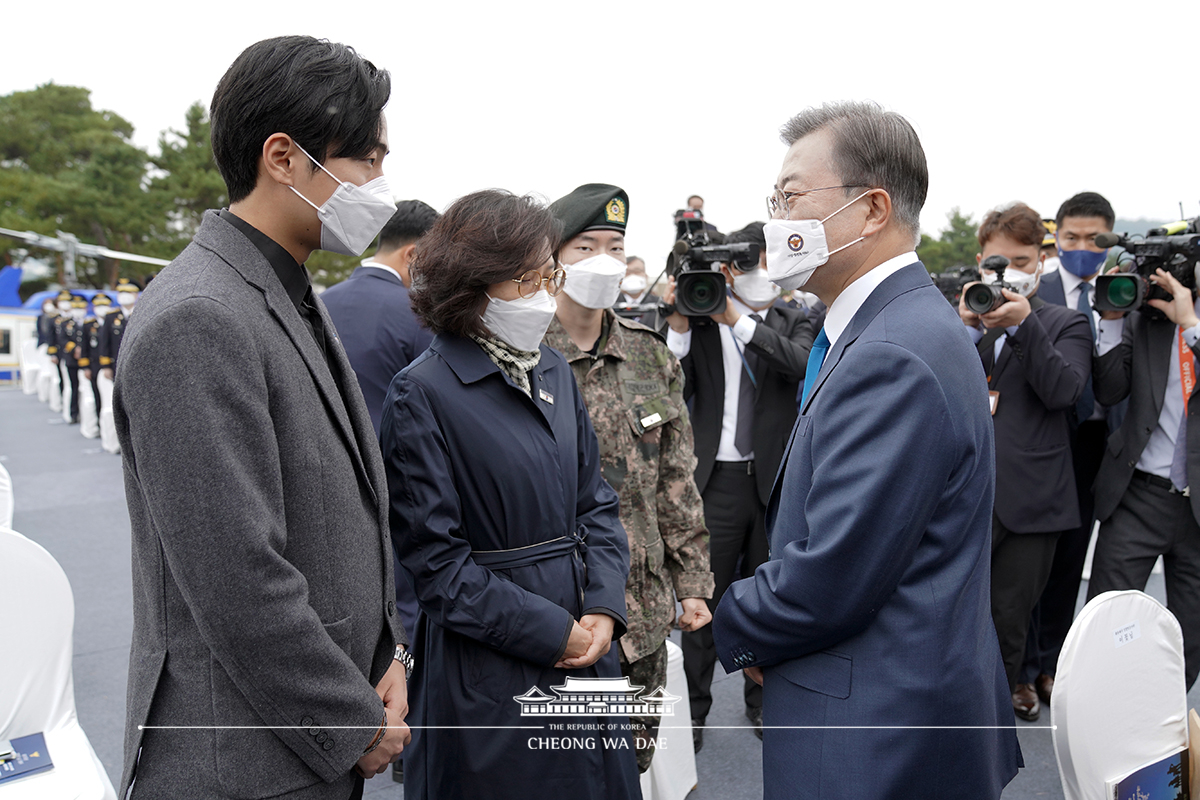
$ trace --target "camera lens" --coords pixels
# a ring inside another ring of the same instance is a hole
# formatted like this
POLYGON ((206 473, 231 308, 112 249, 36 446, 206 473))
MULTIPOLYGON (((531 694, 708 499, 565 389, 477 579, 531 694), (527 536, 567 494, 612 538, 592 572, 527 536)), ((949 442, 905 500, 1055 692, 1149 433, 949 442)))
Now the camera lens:
POLYGON ((971 312, 982 315, 988 313, 994 308, 1000 292, 994 287, 980 283, 976 283, 966 288, 963 293, 964 303, 971 312))
POLYGON ((1128 308, 1137 301, 1137 284, 1135 278, 1118 276, 1112 278, 1107 289, 1106 296, 1110 305, 1115 309, 1128 308))
POLYGON ((694 316, 702 316, 718 313, 723 309, 725 301, 725 281, 722 274, 710 271, 690 271, 679 274, 677 281, 677 306, 681 313, 694 316))

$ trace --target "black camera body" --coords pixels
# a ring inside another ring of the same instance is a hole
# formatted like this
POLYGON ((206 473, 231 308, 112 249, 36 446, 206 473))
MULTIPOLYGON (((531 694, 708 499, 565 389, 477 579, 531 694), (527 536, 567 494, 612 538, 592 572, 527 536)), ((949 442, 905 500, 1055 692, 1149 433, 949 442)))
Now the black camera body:
POLYGON ((934 285, 956 310, 959 304, 963 289, 967 284, 980 281, 981 275, 977 267, 969 266, 961 266, 948 269, 942 273, 930 275, 934 285))
POLYGON ((969 310, 976 314, 981 315, 988 313, 1008 301, 1004 298, 1001 289, 1007 289, 1013 292, 1013 287, 1004 281, 1005 271, 1011 263, 1008 258, 1000 255, 991 255, 980 264, 981 270, 989 270, 995 272, 997 279, 995 284, 974 283, 966 288, 962 293, 963 303, 969 310))
POLYGON ((675 310, 686 316, 705 317, 724 312, 726 305, 726 281, 718 265, 725 263, 744 273, 758 268, 760 251, 759 245, 743 242, 728 244, 712 244, 701 211, 690 209, 675 212, 677 241, 670 258, 668 272, 675 277, 675 310))
POLYGON ((1132 258, 1130 271, 1097 277, 1095 309, 1099 311, 1128 311, 1137 310, 1157 318, 1163 316, 1161 312, 1145 303, 1148 299, 1172 300, 1171 294, 1161 287, 1150 282, 1148 278, 1160 268, 1169 273, 1194 293, 1197 288, 1197 269, 1200 264, 1200 216, 1159 228, 1151 229, 1144 238, 1137 239, 1121 234, 1106 233, 1096 236, 1096 244, 1102 247, 1121 246, 1132 258))

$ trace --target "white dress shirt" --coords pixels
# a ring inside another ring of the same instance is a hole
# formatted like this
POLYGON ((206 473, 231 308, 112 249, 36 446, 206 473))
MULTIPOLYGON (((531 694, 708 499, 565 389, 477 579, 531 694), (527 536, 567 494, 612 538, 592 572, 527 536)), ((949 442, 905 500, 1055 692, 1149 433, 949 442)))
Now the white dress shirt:
MULTIPOLYGON (((756 312, 731 295, 727 295, 727 302, 741 315, 734 326, 718 325, 721 344, 724 375, 724 398, 721 430, 716 457, 717 461, 740 461, 753 460, 754 453, 744 455, 739 452, 734 443, 736 433, 741 381, 750 379, 745 370, 741 353, 752 339, 758 323, 748 315, 755 313, 765 317, 771 308, 756 312)), ((669 328, 667 334, 668 347, 676 357, 682 360, 690 351, 692 332, 690 326, 688 331, 681 334, 669 328)))
POLYGON ((392 267, 369 258, 363 260, 359 266, 384 270, 392 274, 403 283, 403 280, 398 272, 392 267))
POLYGON ((904 267, 919 262, 915 251, 909 251, 885 261, 857 279, 843 290, 830 306, 824 324, 824 329, 832 347, 848 327, 854 316, 876 288, 887 278, 904 267))
MULTIPOLYGON (((1167 381, 1163 404, 1157 424, 1140 456, 1135 468, 1141 471, 1169 479, 1177 436, 1184 411, 1178 333, 1171 337, 1171 353, 1167 376, 1167 381)), ((1103 320, 1100 337, 1099 354, 1104 355, 1121 342, 1125 319, 1103 320)), ((1184 342, 1193 349, 1200 340, 1200 324, 1183 331, 1184 342)), ((1194 306, 1200 316, 1200 299, 1194 306)))

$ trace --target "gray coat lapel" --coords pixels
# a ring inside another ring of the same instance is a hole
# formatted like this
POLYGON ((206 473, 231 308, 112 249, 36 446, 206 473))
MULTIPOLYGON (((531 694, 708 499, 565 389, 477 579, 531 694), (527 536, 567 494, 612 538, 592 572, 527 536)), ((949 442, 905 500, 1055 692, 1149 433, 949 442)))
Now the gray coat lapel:
MULTIPOLYGON (((331 416, 335 421, 351 453, 353 460, 374 500, 378 501, 374 483, 364 463, 348 412, 326 361, 276 274, 258 248, 233 226, 223 220, 213 211, 208 211, 193 241, 211 251, 241 275, 246 282, 262 292, 268 309, 284 330, 304 361, 331 416)), ((327 332, 335 329, 322 304, 318 303, 327 332)), ((338 354, 335 358, 346 359, 340 344, 332 350, 338 354)), ((349 373, 348 360, 345 367, 349 373)))

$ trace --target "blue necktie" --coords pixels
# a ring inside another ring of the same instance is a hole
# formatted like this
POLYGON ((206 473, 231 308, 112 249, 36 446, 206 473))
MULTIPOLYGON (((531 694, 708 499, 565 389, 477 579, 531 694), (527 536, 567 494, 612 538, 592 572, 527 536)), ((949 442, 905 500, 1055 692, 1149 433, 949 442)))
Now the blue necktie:
POLYGON ((807 399, 819 373, 829 349, 830 342, 823 327, 813 345, 808 359, 801 403, 802 408, 807 399))
MULTIPOLYGON (((1095 408, 1095 400, 1091 377, 1089 376, 1076 407, 1076 415, 1077 423, 1082 423, 1090 418, 1095 408)), ((1079 299, 1077 305, 1077 309, 1086 315, 1091 330, 1094 348, 1097 335, 1096 326, 1089 298, 1091 287, 1089 283, 1082 283, 1080 287, 1079 299)))

